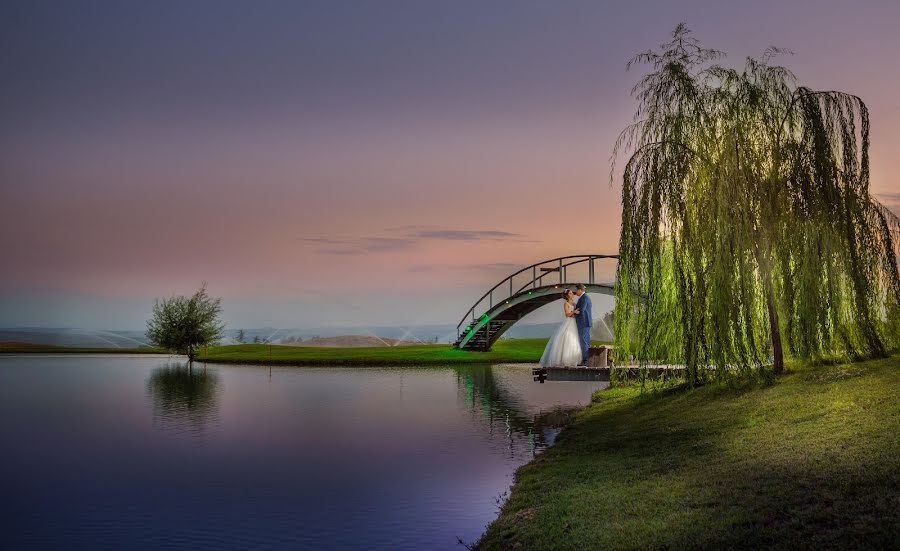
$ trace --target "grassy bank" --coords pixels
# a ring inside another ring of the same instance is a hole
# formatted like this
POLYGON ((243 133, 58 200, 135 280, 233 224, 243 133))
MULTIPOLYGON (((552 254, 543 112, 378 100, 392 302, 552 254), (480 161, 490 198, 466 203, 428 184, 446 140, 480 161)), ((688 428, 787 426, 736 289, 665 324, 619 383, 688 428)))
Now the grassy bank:
MULTIPOLYGON (((313 347, 259 344, 212 346, 197 357, 198 361, 217 363, 299 366, 412 366, 446 365, 488 363, 535 363, 539 360, 548 339, 504 339, 497 342, 489 353, 458 350, 447 344, 403 346, 355 347, 313 347)), ((83 348, 61 347, 23 343, 0 343, 0 353, 162 353, 163 351, 152 348, 83 348)))
POLYGON ((166 353, 163 350, 149 347, 130 348, 96 347, 69 347, 19 342, 0 342, 0 354, 7 353, 19 354, 22 353, 58 353, 62 354, 69 353, 103 354, 155 354, 166 353))
POLYGON ((640 394, 634 387, 601 391, 554 446, 520 470, 509 499, 478 545, 480 549, 731 548, 785 547, 798 548, 896 548, 900 543, 900 357, 885 360, 815 368, 801 368, 769 386, 734 389, 715 387, 640 394))
POLYGON ((505 339, 498 342, 490 352, 477 352, 458 350, 446 344, 384 347, 359 347, 347 348, 287 346, 256 344, 250 344, 210 347, 207 354, 201 354, 198 360, 219 363, 263 364, 309 366, 362 366, 443 365, 481 363, 518 363, 539 361, 547 339, 505 339))

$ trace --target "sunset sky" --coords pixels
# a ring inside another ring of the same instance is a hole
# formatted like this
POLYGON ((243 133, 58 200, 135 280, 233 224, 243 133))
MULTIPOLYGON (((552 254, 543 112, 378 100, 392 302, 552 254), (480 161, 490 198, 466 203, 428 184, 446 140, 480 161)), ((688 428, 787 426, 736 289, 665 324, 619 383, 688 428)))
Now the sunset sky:
POLYGON ((726 63, 737 65, 773 44, 795 52, 783 60, 807 87, 849 91, 862 97, 871 109, 872 190, 890 205, 900 204, 900 1, 887 1, 433 2, 27 1, 5 1, 0 8, 0 121, 0 326, 63 326, 102 329, 142 329, 154 297, 191 292, 205 279, 212 294, 223 297, 228 327, 456 323, 474 299, 516 267, 567 254, 616 252, 620 219, 620 182, 609 185, 610 156, 616 135, 631 119, 636 105, 628 93, 642 70, 625 72, 625 62, 636 53, 664 42, 676 24, 683 20, 706 45, 728 52, 726 63))

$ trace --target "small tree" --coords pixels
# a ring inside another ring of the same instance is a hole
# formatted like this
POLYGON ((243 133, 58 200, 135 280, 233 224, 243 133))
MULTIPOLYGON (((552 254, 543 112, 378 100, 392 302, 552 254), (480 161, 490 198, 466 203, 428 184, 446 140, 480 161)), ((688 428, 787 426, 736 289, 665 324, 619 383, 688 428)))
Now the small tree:
POLYGON ((245 333, 243 329, 239 329, 235 341, 240 344, 244 344, 246 342, 246 338, 245 333))
POLYGON ((180 354, 185 354, 192 362, 200 348, 217 342, 222 338, 224 326, 219 320, 221 309, 221 298, 212 298, 208 296, 205 281, 192 297, 176 296, 157 300, 153 308, 153 316, 147 323, 147 337, 153 345, 180 354))

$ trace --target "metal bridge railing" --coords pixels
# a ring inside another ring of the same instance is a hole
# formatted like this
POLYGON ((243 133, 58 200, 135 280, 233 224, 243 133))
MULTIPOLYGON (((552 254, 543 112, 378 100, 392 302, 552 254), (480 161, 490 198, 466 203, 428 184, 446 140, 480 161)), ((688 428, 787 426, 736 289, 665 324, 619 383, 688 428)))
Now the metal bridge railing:
POLYGON ((487 304, 483 311, 487 311, 494 307, 495 292, 508 288, 510 293, 502 296, 503 300, 513 296, 527 289, 540 287, 550 284, 567 284, 582 283, 593 284, 597 283, 595 261, 602 259, 618 259, 618 255, 594 254, 596 255, 571 255, 543 261, 523 268, 505 278, 490 289, 480 298, 476 301, 463 317, 457 327, 457 339, 461 334, 461 328, 468 323, 474 323, 476 319, 476 311, 482 313, 479 305, 487 304), (570 281, 567 277, 569 267, 587 262, 588 270, 588 276, 586 281, 582 278, 570 281), (514 277, 531 272, 529 280, 519 287, 514 286, 514 277))

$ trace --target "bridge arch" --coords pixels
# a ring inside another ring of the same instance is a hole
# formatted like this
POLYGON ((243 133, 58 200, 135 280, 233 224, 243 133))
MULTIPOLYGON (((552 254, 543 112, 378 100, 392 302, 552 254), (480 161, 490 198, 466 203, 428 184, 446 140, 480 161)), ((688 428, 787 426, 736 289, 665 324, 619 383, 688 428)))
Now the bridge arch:
POLYGON ((486 351, 510 328, 523 317, 539 308, 560 298, 562 289, 580 283, 584 284, 587 292, 611 295, 615 293, 614 283, 598 282, 596 275, 595 261, 606 259, 618 259, 617 255, 596 254, 592 255, 572 255, 543 261, 526 267, 508 276, 486 292, 465 314, 457 327, 457 339, 455 346, 460 349, 486 351), (576 277, 579 273, 570 274, 572 266, 587 267, 587 277, 576 277))

